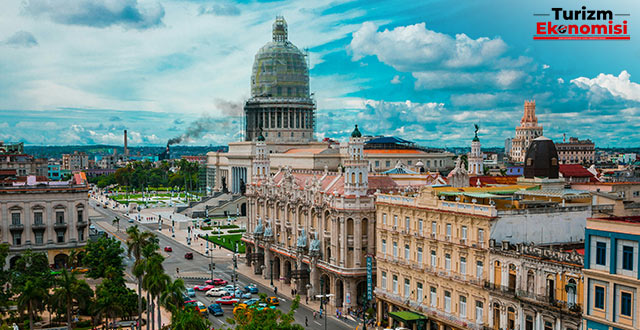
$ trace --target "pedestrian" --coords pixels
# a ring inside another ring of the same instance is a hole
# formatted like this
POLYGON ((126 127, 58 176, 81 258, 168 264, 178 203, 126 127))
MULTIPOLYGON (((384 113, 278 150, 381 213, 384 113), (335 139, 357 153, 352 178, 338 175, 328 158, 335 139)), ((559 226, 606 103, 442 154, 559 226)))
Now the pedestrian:
POLYGON ((277 295, 278 288, 276 287, 274 287, 274 295, 278 296, 277 295))
POLYGON ((309 317, 305 316, 305 327, 308 327, 308 318, 309 317))
POLYGON ((176 271, 177 275, 179 275, 179 269, 177 266, 176 271))
POLYGON ((317 313, 314 309, 313 316, 313 317, 315 321, 317 317, 317 313))
POLYGON ((305 295, 305 303, 308 304, 309 303, 308 300, 308 295, 305 295))

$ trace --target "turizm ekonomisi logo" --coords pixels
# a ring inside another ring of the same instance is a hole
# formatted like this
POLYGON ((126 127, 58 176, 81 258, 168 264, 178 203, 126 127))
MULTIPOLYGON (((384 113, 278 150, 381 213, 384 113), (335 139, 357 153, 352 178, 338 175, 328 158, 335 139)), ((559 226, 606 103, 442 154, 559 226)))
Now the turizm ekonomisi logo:
POLYGON ((537 17, 549 17, 545 20, 536 22, 536 32, 533 37, 534 40, 630 40, 630 36, 628 33, 628 25, 629 13, 615 13, 611 10, 595 9, 589 9, 584 5, 579 9, 551 8, 551 13, 537 13, 533 15, 537 17))

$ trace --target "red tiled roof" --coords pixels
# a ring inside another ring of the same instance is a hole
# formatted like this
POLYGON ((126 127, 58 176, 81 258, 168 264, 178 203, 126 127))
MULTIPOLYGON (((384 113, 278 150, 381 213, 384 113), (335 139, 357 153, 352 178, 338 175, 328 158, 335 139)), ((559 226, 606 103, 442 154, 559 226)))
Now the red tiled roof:
POLYGON ((581 165, 577 164, 561 164, 560 166, 559 164, 559 168, 560 174, 561 172, 564 177, 593 177, 593 174, 586 169, 586 168, 581 165))
POLYGON ((406 149, 364 149, 364 153, 367 154, 423 154, 427 152, 425 152, 420 150, 406 149))
POLYGON ((7 169, 3 170, 0 170, 0 175, 16 175, 17 173, 15 169, 7 169))

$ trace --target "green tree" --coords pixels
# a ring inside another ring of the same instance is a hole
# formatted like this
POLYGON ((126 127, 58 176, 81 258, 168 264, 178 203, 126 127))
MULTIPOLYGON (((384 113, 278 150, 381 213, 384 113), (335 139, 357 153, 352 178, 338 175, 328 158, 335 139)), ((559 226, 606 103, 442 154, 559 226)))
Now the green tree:
POLYGON ((27 310, 29 319, 29 326, 31 330, 35 329, 34 328, 34 313, 44 309, 44 301, 47 301, 48 294, 46 288, 44 288, 36 281, 28 279, 23 286, 17 299, 17 305, 20 310, 27 310))
POLYGON ((171 326, 171 330, 208 330, 210 325, 209 321, 201 316, 194 308, 184 308, 176 310, 172 313, 171 326))
POLYGON ((116 225, 117 226, 117 230, 118 232, 120 231, 119 227, 120 221, 120 217, 119 219, 116 215, 112 221, 112 225, 116 225))
MULTIPOLYGON (((8 254, 9 248, 9 244, 0 244, 0 283, 9 283, 10 275, 9 270, 5 270, 5 266, 8 254)), ((5 285, 0 285, 0 316, 2 316, 7 309, 11 295, 9 288, 5 285)))
POLYGON ((147 232, 143 232, 139 230, 137 224, 128 228, 127 231, 128 237, 126 243, 129 257, 133 256, 135 259, 133 270, 133 275, 137 278, 138 288, 138 330, 141 330, 142 310, 142 278, 144 274, 144 262, 142 258, 142 254, 144 247, 148 244, 151 233, 147 232))
POLYGON ((20 255, 10 273, 10 279, 11 289, 13 293, 19 293, 24 291, 24 287, 29 280, 37 284, 41 287, 46 290, 52 286, 53 282, 53 276, 51 273, 48 257, 43 253, 39 252, 35 253, 30 250, 27 250, 20 255))
POLYGON ((73 329, 72 316, 72 309, 75 303, 82 309, 86 309, 93 295, 93 291, 85 281, 77 279, 74 273, 63 270, 59 277, 56 278, 56 287, 54 290, 53 296, 58 305, 65 308, 66 310, 67 325, 69 329, 73 329))
POLYGON ((124 270, 122 253, 124 253, 124 250, 121 246, 121 242, 114 238, 101 237, 97 240, 89 242, 85 248, 85 255, 83 259, 84 265, 89 268, 88 277, 96 279, 106 277, 107 270, 118 273, 118 276, 123 276, 123 268, 124 270))
MULTIPOLYGON (((147 258, 145 274, 143 281, 143 286, 147 292, 151 294, 151 302, 156 301, 155 306, 157 308, 158 329, 161 326, 160 299, 162 293, 166 287, 171 281, 170 277, 165 272, 162 263, 165 259, 160 255, 156 253, 155 254, 147 258)), ((151 328, 155 329, 154 311, 153 310, 154 304, 152 303, 148 310, 152 312, 151 323, 151 328)))
POLYGON ((168 282, 164 290, 161 295, 161 304, 168 310, 173 313, 184 306, 184 302, 183 295, 186 289, 183 279, 176 279, 176 280, 168 282))

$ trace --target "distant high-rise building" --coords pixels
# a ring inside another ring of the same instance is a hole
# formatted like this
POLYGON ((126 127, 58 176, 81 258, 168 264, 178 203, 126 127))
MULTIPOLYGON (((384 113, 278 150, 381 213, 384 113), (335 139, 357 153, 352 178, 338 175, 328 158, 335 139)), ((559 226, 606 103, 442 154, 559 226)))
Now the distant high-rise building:
POLYGON ((524 106, 524 114, 518 127, 516 127, 516 135, 511 142, 511 149, 509 154, 512 161, 522 163, 524 160, 525 154, 532 140, 536 139, 538 137, 543 135, 543 127, 539 126, 535 112, 535 101, 525 101, 524 106))
POLYGON ((89 161, 87 153, 75 151, 73 154, 63 154, 62 159, 62 169, 66 170, 73 171, 83 170, 88 168, 89 161))
POLYGON ((505 155, 509 155, 512 148, 512 138, 506 138, 505 141, 505 149, 504 153, 505 155))
POLYGON ((314 140, 315 122, 315 103, 311 96, 309 89, 309 71, 306 59, 306 55, 288 40, 288 28, 284 17, 277 17, 273 25, 273 34, 272 41, 263 46, 255 56, 251 81, 251 97, 244 105, 245 121, 245 141, 254 141, 261 133, 267 142, 308 142, 314 140))

